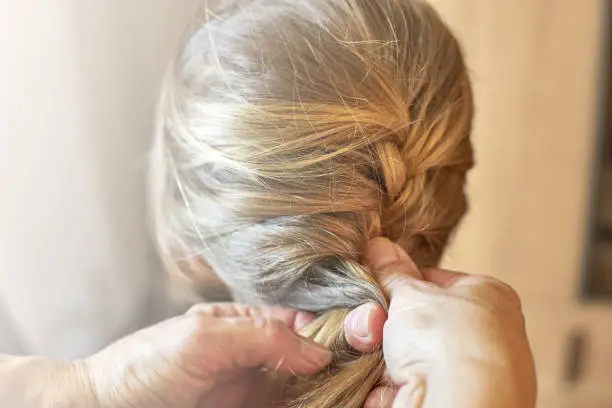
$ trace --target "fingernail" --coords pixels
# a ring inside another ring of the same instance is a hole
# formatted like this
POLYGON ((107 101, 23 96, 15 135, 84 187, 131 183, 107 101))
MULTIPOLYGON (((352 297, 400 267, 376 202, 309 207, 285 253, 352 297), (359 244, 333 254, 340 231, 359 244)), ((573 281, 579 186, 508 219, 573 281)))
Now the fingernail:
POLYGON ((315 320, 315 316, 314 315, 309 313, 299 312, 296 316, 294 324, 294 330, 300 330, 304 328, 314 321, 315 320))
POLYGON ((370 267, 377 269, 382 269, 388 265, 403 259, 410 259, 403 249, 388 239, 380 238, 373 241, 368 251, 371 255, 370 262, 370 267))
POLYGON ((301 348, 300 352, 302 357, 311 362, 321 366, 325 366, 329 364, 332 358, 332 354, 330 350, 323 346, 309 339, 302 338, 301 344, 301 348))
POLYGON ((380 407, 387 408, 387 407, 391 407, 395 399, 396 392, 390 388, 386 388, 380 392, 380 407))
POLYGON ((368 339, 370 335, 371 327, 371 319, 376 308, 377 307, 371 304, 367 304, 361 306, 349 315, 347 325, 350 332, 360 338, 364 339, 368 339))

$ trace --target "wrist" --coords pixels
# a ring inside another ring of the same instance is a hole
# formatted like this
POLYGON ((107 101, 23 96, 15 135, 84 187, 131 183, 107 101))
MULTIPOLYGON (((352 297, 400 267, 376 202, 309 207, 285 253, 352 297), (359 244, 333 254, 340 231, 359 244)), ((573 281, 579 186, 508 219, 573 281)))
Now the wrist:
POLYGON ((94 391, 91 385, 85 365, 81 361, 69 362, 61 362, 53 361, 48 364, 41 364, 40 375, 37 377, 41 396, 45 397, 43 407, 47 407, 78 408, 82 407, 91 408, 101 408, 97 403, 94 391))
POLYGON ((96 391, 87 360, 79 360, 71 363, 67 368, 68 372, 67 378, 70 378, 70 384, 67 385, 68 388, 72 388, 76 390, 80 390, 80 400, 89 408, 106 408, 101 404, 96 391))
POLYGON ((79 363, 70 363, 35 357, 3 357, 1 362, 0 373, 0 406, 17 406, 25 408, 45 408, 50 407, 73 408, 98 408, 92 389, 84 371, 79 363))

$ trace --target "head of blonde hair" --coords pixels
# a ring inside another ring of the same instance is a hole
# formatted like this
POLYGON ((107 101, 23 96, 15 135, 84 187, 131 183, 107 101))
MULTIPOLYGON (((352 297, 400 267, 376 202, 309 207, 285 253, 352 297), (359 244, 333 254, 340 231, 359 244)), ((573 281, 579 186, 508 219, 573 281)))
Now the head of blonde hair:
POLYGON ((329 369, 317 376, 293 380, 289 385, 287 406, 308 408, 359 407, 384 371, 381 353, 360 356, 345 342, 341 326, 347 310, 371 301, 388 305, 380 287, 360 260, 369 239, 382 235, 400 244, 421 267, 437 265, 450 234, 466 211, 465 177, 473 162, 469 138, 472 115, 472 99, 466 67, 456 40, 430 5, 420 0, 254 0, 236 4, 209 16, 193 33, 166 80, 161 105, 159 131, 153 154, 153 203, 159 245, 168 265, 192 274, 194 264, 180 257, 187 253, 199 260, 197 264, 213 270, 237 298, 248 303, 280 305, 314 312, 320 317, 303 333, 333 348, 335 358, 329 369))

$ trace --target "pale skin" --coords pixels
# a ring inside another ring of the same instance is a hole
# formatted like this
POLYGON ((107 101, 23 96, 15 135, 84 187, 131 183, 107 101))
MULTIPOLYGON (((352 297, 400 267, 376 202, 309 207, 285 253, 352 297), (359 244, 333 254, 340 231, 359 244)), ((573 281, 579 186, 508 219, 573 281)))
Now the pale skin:
MULTIPOLYGON (((189 408, 238 408, 253 407, 269 398, 265 372, 273 371, 290 375, 311 375, 325 368, 332 357, 328 350, 296 334, 296 330, 314 318, 307 313, 275 308, 258 308, 234 304, 202 304, 194 307, 187 313, 131 335, 88 359, 72 363, 61 363, 45 359, 0 357, 0 406, 21 407, 164 408, 174 406, 189 408)), ((375 239, 368 247, 364 258, 391 296, 391 307, 388 318, 380 306, 364 305, 351 312, 345 322, 347 340, 357 350, 368 353, 382 345, 388 369, 385 386, 372 390, 365 408, 464 407, 532 408, 535 404, 535 375, 518 297, 509 287, 495 280, 439 270, 418 270, 405 252, 385 239, 375 239)))
POLYGON ((525 328, 525 321, 519 297, 509 285, 492 278, 436 269, 418 269, 404 250, 382 238, 371 242, 366 253, 366 261, 375 272, 391 299, 389 315, 384 327, 383 350, 387 367, 387 386, 374 390, 365 408, 492 408, 535 408, 537 388, 534 362, 525 328))

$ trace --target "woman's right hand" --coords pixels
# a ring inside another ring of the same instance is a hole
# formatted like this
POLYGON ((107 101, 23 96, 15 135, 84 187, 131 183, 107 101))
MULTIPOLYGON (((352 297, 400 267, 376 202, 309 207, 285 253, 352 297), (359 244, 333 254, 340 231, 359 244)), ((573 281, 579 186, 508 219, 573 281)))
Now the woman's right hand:
POLYGON ((435 269, 419 270, 403 249, 382 237, 371 241, 366 254, 366 260, 391 298, 390 312, 384 328, 383 347, 388 373, 388 386, 375 389, 365 407, 374 408, 444 408, 449 407, 464 408, 530 408, 535 406, 536 394, 536 379, 533 359, 526 333, 524 319, 519 298, 515 291, 507 285, 495 279, 435 269))

